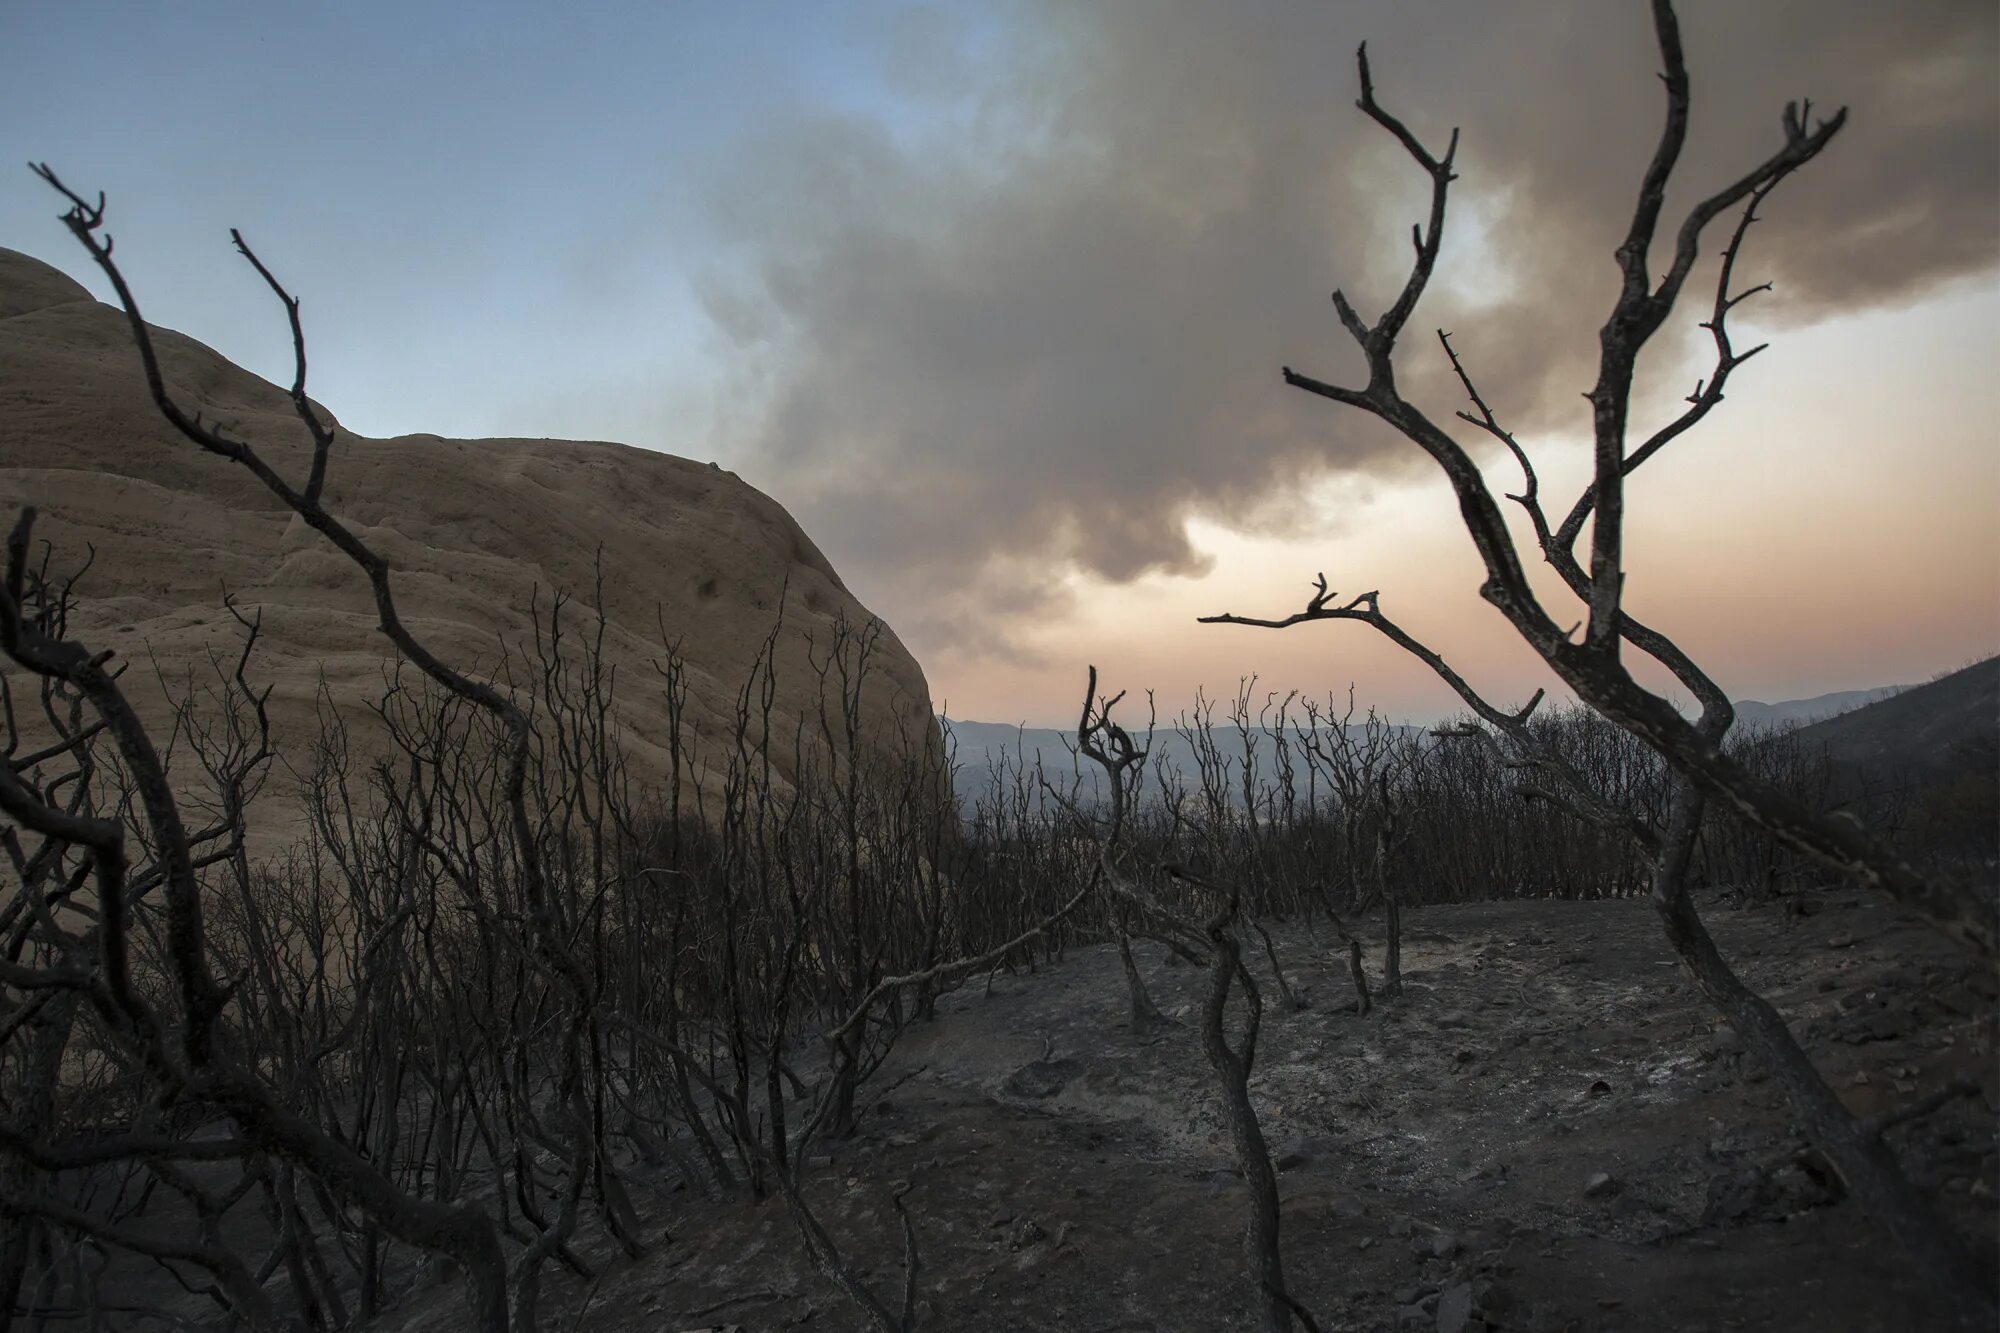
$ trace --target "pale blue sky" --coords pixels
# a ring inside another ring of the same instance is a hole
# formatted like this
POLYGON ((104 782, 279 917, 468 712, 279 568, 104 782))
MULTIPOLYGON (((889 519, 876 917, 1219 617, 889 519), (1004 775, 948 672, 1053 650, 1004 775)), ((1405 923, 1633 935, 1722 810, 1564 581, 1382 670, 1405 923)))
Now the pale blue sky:
MULTIPOLYGON (((880 67, 905 6, 880 3, 613 4, 167 3, 13 0, 0 10, 0 122, 16 159, 47 160, 75 188, 109 193, 111 226, 149 317, 199 338, 261 374, 282 375, 289 357, 266 294, 229 248, 227 230, 238 226, 306 304, 317 394, 360 432, 606 436, 658 448, 687 448, 685 417, 663 412, 662 381, 701 403, 715 379, 714 348, 689 284, 721 254, 706 198, 729 161, 791 115, 852 114, 920 132, 926 105, 898 94, 880 67), (644 405, 625 389, 650 384, 644 405)), ((110 296, 56 222, 55 198, 23 169, 0 174, 0 242, 55 263, 110 296)))

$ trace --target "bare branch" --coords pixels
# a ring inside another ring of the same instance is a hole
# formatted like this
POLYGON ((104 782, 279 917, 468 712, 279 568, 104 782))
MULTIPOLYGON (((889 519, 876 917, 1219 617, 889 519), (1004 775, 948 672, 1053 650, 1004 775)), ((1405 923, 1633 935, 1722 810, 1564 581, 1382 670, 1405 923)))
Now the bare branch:
MULTIPOLYGON (((1377 102, 1365 42, 1356 50, 1361 96, 1356 105, 1375 122, 1390 132, 1432 179, 1432 195, 1426 228, 1414 232, 1414 264, 1398 297, 1361 340, 1369 358, 1372 384, 1386 384, 1390 377, 1389 359, 1397 338, 1430 280, 1440 246, 1449 184, 1456 178, 1452 170, 1459 139, 1459 129, 1453 128, 1446 151, 1441 157, 1433 155, 1399 119, 1387 111, 1377 102)), ((1354 326, 1343 313, 1343 320, 1353 332, 1354 326)))
POLYGON ((1511 714, 1490 703, 1438 654, 1406 631, 1379 610, 1379 593, 1368 591, 1337 607, 1328 605, 1331 597, 1324 573, 1316 577, 1314 594, 1304 611, 1276 620, 1226 613, 1198 618, 1197 623, 1230 624, 1279 629, 1313 621, 1354 620, 1367 624, 1416 658, 1448 684, 1475 713, 1498 727, 1524 722, 1541 702, 1545 692, 1538 690, 1524 707, 1511 714))
POLYGON ((1620 295, 1600 334, 1601 353, 1598 381, 1586 395, 1593 407, 1594 442, 1590 614, 1584 645, 1595 654, 1614 656, 1621 636, 1617 625, 1622 589, 1623 478, 1627 470, 1626 441, 1632 379, 1638 353, 1667 318, 1698 255, 1700 236, 1710 220, 1743 198, 1768 187, 1818 154, 1844 124, 1845 111, 1808 133, 1795 106, 1785 108, 1785 146, 1730 185, 1696 205, 1680 228, 1673 262, 1655 290, 1648 282, 1648 258, 1668 182, 1684 142, 1688 117, 1689 84, 1678 24, 1669 0, 1653 0, 1655 32, 1666 68, 1667 112, 1659 144, 1643 178, 1632 222, 1617 255, 1623 277, 1620 295))
POLYGON ((230 236, 239 252, 257 271, 285 307, 290 325, 295 355, 295 377, 290 393, 295 411, 307 428, 314 447, 313 459, 303 498, 310 503, 318 503, 325 479, 328 455, 334 438, 333 429, 318 418, 306 395, 307 362, 306 345, 300 317, 300 301, 289 294, 279 281, 249 247, 238 229, 231 228, 230 236))

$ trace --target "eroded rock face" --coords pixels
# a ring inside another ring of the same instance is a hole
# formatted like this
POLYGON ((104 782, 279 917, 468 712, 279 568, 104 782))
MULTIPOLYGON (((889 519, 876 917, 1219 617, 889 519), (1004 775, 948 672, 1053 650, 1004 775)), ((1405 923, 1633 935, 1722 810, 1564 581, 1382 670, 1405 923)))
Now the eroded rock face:
MULTIPOLYGON (((393 565, 400 614, 430 648, 457 667, 493 670, 503 648, 532 648, 531 599, 572 593, 569 629, 595 631, 590 607, 601 569, 606 657, 617 669, 614 711, 636 782, 657 785, 667 773, 665 696, 654 663, 662 657, 662 628, 688 661, 690 722, 717 757, 743 683, 783 604, 772 733, 786 737, 817 713, 820 684, 808 665, 809 641, 822 656, 838 622, 871 619, 820 552, 779 503, 714 465, 615 444, 523 439, 451 440, 423 434, 380 440, 339 432, 326 491, 327 505, 393 565)), ((43 262, 0 248, 0 515, 32 502, 41 512, 35 536, 56 543, 55 569, 75 568, 91 545, 97 558, 78 590, 77 634, 130 660, 126 689, 151 722, 168 716, 154 667, 175 683, 209 671, 209 652, 233 653, 241 632, 221 604, 225 589, 246 612, 262 611, 263 636, 251 675, 273 688, 269 710, 279 752, 304 767, 321 683, 349 726, 357 774, 388 742, 371 710, 393 658, 361 573, 239 467, 194 447, 162 421, 149 400, 124 314, 43 262)), ((309 442, 286 393, 187 337, 159 328, 153 333, 174 398, 250 442, 286 477, 304 480, 309 442)), ((922 669, 885 628, 863 700, 870 744, 877 754, 936 743, 922 669)), ((260 806, 262 848, 298 823, 294 781, 277 771, 260 806)), ((790 744, 773 753, 781 777, 789 777, 790 744)))

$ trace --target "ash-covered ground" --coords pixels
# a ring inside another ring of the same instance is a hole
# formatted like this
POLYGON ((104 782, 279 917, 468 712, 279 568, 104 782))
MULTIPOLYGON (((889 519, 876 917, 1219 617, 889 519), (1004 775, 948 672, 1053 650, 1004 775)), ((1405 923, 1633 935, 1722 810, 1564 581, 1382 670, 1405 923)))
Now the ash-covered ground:
MULTIPOLYGON (((1945 1326, 1883 1230, 1850 1201, 1794 1129, 1783 1096, 1674 964, 1645 901, 1493 903, 1406 912, 1405 994, 1357 1018, 1343 964, 1298 924, 1273 929, 1279 958, 1309 1004, 1288 1009, 1255 949, 1266 1013, 1251 1092, 1281 1173, 1285 1257, 1291 1290, 1327 1330, 1912 1330, 1945 1326)), ((889 1198, 902 1181, 920 1232, 924 1328, 1098 1333, 1251 1328, 1242 1250, 1245 1197, 1192 1016, 1203 975, 1139 945, 1154 999, 1182 1023, 1164 1032, 1134 1033, 1115 948, 1079 950, 1053 966, 967 985, 906 1036, 875 1083, 861 1132, 815 1159, 807 1190, 827 1225, 892 1305, 901 1285, 902 1245, 889 1198)), ((1911 1176, 1937 1195, 1989 1262, 1996 1253, 1995 987, 1941 938, 1875 898, 1837 889, 1805 902, 1707 914, 1727 957, 1781 1009, 1848 1104, 1867 1117, 1888 1114, 1959 1078, 1977 1089, 1890 1133, 1911 1176)), ((636 1264, 611 1263, 594 1284, 552 1275, 547 1329, 865 1329, 860 1313, 809 1266, 783 1205, 692 1198, 662 1177, 653 1252, 636 1264)), ((456 1289, 440 1285, 384 1325, 414 1329, 463 1320, 456 1289)))

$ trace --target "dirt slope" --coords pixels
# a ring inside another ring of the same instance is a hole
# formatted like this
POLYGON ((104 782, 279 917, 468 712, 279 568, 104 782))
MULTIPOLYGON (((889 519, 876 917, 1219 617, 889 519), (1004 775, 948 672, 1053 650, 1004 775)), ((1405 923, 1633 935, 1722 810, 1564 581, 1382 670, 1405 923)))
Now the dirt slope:
MULTIPOLYGON (((665 769, 664 708, 651 662, 661 655, 661 628, 681 641, 692 668, 692 716, 706 736, 716 736, 783 598, 784 618, 775 724, 786 733, 818 695, 805 661, 808 635, 824 643, 837 617, 868 618, 819 550, 777 502, 716 466, 614 444, 543 440, 369 439, 341 432, 328 484, 328 504, 396 567, 401 611, 422 638, 454 664, 496 663, 501 641, 526 642, 530 597, 562 589, 589 600, 601 551, 608 654, 617 667, 618 712, 637 778, 655 780, 665 769)), ((43 511, 36 535, 58 545, 57 569, 72 567, 95 545, 78 629, 133 662, 132 693, 155 720, 165 715, 154 665, 176 682, 234 644, 236 629, 220 604, 226 588, 247 611, 262 609, 265 638, 253 675, 275 687, 270 708, 283 752, 302 764, 320 676, 353 729, 359 773, 384 738, 363 704, 379 695, 388 658, 360 575, 244 472, 191 446, 162 422, 148 400, 124 317, 57 270, 19 253, 0 249, 0 513, 31 502, 43 511)), ((253 441, 286 475, 303 478, 307 438, 284 393, 189 338, 156 329, 165 372, 178 401, 253 441)), ((935 728, 922 669, 889 633, 869 703, 878 741, 927 741, 935 728)), ((267 799, 266 825, 287 826, 292 782, 280 772, 267 799)))
POLYGON ((1969 772, 1992 778, 2000 761, 2000 657, 1987 659, 1888 698, 1799 729, 1797 737, 1811 745, 1823 745, 1835 761, 1860 773, 1883 776, 1913 775, 1928 782, 1969 772))

